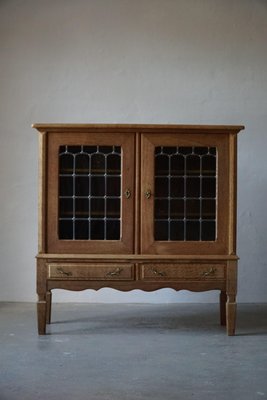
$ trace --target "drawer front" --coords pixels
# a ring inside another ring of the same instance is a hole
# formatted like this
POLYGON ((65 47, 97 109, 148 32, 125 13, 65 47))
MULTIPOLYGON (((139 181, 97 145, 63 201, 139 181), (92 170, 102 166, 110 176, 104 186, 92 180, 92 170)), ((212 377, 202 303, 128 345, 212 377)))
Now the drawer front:
POLYGON ((50 279, 83 280, 134 280, 134 264, 107 263, 107 264, 96 263, 92 264, 72 263, 48 263, 48 276, 50 279))
POLYGON ((199 280, 203 281, 212 280, 224 280, 225 278, 226 265, 224 264, 212 263, 214 264, 194 264, 190 263, 186 264, 174 263, 155 263, 151 264, 141 264, 141 280, 151 280, 156 281, 160 280, 164 281, 169 280, 199 280))

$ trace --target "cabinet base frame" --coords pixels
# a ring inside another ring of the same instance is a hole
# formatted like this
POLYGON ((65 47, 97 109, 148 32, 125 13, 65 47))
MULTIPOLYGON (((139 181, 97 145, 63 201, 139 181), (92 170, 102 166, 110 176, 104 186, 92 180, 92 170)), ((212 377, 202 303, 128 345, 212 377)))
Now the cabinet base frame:
POLYGON ((152 291, 163 288, 171 288, 175 290, 187 290, 195 292, 214 290, 220 291, 220 322, 222 326, 226 326, 226 331, 229 336, 235 335, 236 315, 237 262, 237 256, 217 257, 196 257, 192 258, 179 256, 171 258, 171 266, 175 258, 179 271, 179 265, 184 265, 185 260, 189 267, 193 265, 200 270, 201 276, 196 279, 196 274, 191 278, 187 274, 185 278, 180 276, 176 279, 172 276, 169 280, 168 276, 160 276, 158 282, 156 279, 146 280, 142 279, 141 268, 144 262, 164 265, 168 266, 170 262, 170 258, 154 257, 144 257, 140 256, 130 257, 128 261, 126 257, 117 259, 105 257, 104 261, 114 267, 114 263, 118 263, 117 273, 120 269, 119 266, 128 262, 135 265, 134 276, 135 280, 116 280, 116 276, 112 279, 106 279, 99 280, 80 277, 65 276, 56 278, 49 276, 50 272, 49 263, 57 263, 60 265, 66 262, 75 262, 80 268, 91 261, 95 267, 96 263, 94 258, 84 257, 74 258, 64 255, 53 255, 52 259, 49 255, 42 254, 37 257, 37 289, 38 299, 37 308, 38 332, 41 336, 46 334, 46 325, 51 323, 51 319, 52 289, 62 289, 76 291, 91 289, 98 290, 105 287, 112 288, 123 291, 129 291, 134 289, 138 289, 146 291, 152 291), (213 265, 217 263, 220 267, 225 266, 225 275, 218 278, 209 275, 210 269, 203 275, 203 264, 208 265, 209 263, 213 265))

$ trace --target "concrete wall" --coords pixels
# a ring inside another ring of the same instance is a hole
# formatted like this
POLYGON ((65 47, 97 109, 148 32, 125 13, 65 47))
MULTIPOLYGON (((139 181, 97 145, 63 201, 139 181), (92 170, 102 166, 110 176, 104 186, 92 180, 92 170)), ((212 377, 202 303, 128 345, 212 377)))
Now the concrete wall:
MULTIPOLYGON (((35 301, 35 256, 37 249, 37 135, 29 126, 34 122, 165 123, 244 124, 247 130, 239 135, 238 253, 241 258, 239 277, 239 302, 267 302, 267 257, 266 232, 267 166, 266 159, 267 137, 266 133, 267 119, 267 2, 262 0, 70 0, 0 0, 0 205, 0 301, 35 301)), ((141 292, 123 293, 104 289, 99 292, 88 291, 79 293, 56 292, 56 301, 104 301, 141 302, 212 301, 217 300, 217 293, 192 294, 188 292, 177 293, 167 289, 150 294, 141 292)))

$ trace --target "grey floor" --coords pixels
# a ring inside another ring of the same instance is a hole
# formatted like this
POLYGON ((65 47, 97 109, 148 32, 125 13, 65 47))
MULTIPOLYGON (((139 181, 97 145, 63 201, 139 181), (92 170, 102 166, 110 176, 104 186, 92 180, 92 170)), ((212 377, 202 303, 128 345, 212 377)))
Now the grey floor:
POLYGON ((142 399, 165 400, 209 399, 218 400, 232 399, 239 400, 267 399, 267 305, 239 305, 238 310, 237 333, 236 337, 226 337, 224 328, 218 325, 218 305, 180 304, 159 305, 141 304, 120 305, 112 304, 54 304, 52 322, 47 335, 38 337, 36 327, 35 305, 27 303, 0 303, 0 400, 52 400, 56 399, 71 400, 95 399, 108 400, 137 400, 142 399))

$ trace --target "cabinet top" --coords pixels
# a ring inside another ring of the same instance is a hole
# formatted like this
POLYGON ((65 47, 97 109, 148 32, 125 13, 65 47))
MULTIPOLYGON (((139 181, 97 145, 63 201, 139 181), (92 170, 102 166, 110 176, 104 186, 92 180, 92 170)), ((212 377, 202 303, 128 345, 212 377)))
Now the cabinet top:
POLYGON ((245 128, 244 126, 240 125, 189 125, 159 124, 82 124, 74 123, 76 124, 67 123, 69 124, 49 123, 36 123, 31 126, 41 132, 67 132, 65 131, 80 132, 84 131, 93 132, 99 131, 112 132, 136 132, 142 133, 155 132, 162 133, 166 132, 187 133, 237 133, 245 128))

